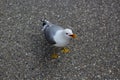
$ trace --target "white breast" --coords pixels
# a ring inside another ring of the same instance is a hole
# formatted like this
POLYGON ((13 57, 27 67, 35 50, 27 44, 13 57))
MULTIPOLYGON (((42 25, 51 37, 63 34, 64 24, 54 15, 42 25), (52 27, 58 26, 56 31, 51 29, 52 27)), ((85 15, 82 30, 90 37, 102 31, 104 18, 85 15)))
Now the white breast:
POLYGON ((65 37, 62 33, 62 30, 59 31, 55 34, 54 39, 56 43, 54 46, 61 47, 63 47, 67 45, 68 43, 69 45, 69 38, 65 37))

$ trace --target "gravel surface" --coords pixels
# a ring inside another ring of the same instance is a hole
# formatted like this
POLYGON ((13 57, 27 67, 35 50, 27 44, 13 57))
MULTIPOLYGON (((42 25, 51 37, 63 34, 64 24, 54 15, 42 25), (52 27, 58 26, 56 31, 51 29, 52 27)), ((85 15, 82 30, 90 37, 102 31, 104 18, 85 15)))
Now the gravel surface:
POLYGON ((120 0, 1 0, 0 3, 0 80, 120 80, 120 0), (71 41, 71 43, 68 47, 70 48, 71 52, 68 54, 59 54, 61 58, 55 59, 50 59, 51 50, 51 46, 47 43, 41 30, 42 26, 40 19, 45 18, 51 22, 57 24, 66 28, 71 28, 77 34, 77 38, 71 41))

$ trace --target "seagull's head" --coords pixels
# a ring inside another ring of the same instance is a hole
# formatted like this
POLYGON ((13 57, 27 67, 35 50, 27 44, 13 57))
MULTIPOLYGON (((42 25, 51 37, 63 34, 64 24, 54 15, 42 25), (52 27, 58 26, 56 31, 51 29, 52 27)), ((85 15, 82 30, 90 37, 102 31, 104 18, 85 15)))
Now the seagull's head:
POLYGON ((76 34, 73 34, 73 33, 71 29, 65 29, 64 32, 65 36, 67 36, 69 38, 76 38, 76 34))

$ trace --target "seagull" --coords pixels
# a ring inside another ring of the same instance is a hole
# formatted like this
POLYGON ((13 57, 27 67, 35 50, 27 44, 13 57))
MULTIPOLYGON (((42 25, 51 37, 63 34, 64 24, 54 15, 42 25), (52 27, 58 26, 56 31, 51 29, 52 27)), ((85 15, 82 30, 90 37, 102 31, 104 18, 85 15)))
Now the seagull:
MULTIPOLYGON (((63 47, 67 46, 70 42, 70 41, 72 38, 76 38, 76 34, 73 34, 72 30, 68 28, 64 29, 63 27, 53 24, 50 22, 46 20, 41 20, 42 22, 42 26, 43 26, 42 30, 44 33, 45 37, 48 42, 49 43, 54 46, 57 47, 63 47)), ((65 48, 61 51, 65 53, 68 52, 70 51, 66 48, 65 48)), ((54 58, 58 58, 58 55, 54 53, 54 55, 53 53, 51 57, 54 58)))

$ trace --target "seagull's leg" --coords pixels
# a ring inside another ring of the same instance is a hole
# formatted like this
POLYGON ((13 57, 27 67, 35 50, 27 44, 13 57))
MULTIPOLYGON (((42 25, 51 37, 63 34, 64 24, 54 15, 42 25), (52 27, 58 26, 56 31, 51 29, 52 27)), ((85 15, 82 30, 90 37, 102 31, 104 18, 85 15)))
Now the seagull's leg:
POLYGON ((70 52, 71 51, 67 48, 65 47, 60 51, 65 54, 70 52))
POLYGON ((56 48, 57 47, 53 48, 54 53, 51 54, 51 58, 54 59, 56 59, 60 56, 56 53, 55 52, 56 48))

